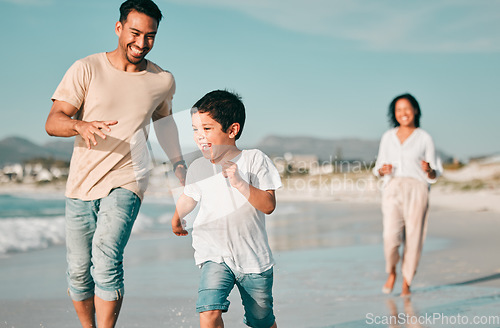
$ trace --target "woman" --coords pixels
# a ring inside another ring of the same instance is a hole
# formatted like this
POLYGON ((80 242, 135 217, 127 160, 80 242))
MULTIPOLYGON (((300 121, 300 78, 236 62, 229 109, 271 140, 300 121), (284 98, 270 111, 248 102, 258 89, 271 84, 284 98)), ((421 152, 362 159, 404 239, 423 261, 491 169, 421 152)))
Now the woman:
POLYGON ((384 252, 388 277, 382 291, 387 294, 392 292, 396 278, 396 266, 400 258, 399 247, 403 241, 404 245, 402 259, 402 269, 403 283, 401 297, 410 295, 410 286, 418 265, 426 232, 429 184, 434 183, 442 171, 441 165, 436 155, 434 144, 429 134, 420 128, 421 111, 417 101, 411 94, 404 94, 395 98, 390 104, 388 114, 392 128, 383 135, 380 144, 378 157, 373 171, 375 175, 384 179, 384 187, 382 200, 384 252))

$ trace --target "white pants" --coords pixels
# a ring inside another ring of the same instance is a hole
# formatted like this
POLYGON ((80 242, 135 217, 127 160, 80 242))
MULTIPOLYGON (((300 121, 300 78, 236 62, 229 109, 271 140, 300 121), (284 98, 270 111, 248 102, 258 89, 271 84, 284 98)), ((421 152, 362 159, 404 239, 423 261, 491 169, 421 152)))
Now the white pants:
POLYGON ((384 252, 386 263, 386 272, 389 273, 394 270, 400 258, 399 249, 401 243, 404 243, 402 262, 402 273, 409 286, 415 274, 419 262, 427 228, 428 200, 428 195, 429 191, 427 183, 413 178, 404 178, 396 177, 391 180, 385 188, 383 192, 382 203, 383 225, 384 252))

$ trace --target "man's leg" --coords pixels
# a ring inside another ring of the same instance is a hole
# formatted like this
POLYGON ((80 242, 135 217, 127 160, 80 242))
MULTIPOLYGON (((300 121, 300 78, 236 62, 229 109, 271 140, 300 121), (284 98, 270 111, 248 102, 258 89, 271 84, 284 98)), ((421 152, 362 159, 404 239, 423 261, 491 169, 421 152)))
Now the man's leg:
POLYGON ((66 199, 66 237, 67 259, 68 264, 67 273, 67 277, 69 288, 69 295, 71 296, 76 312, 81 324, 84 328, 95 327, 94 284, 91 274, 91 254, 92 240, 96 225, 96 217, 93 208, 93 203, 76 199, 66 199))
POLYGON ((132 192, 122 188, 118 188, 112 190, 107 197, 101 199, 98 215, 97 223, 97 227, 94 235, 92 249, 92 263, 93 261, 92 273, 95 284, 95 297, 94 301, 96 310, 97 324, 99 328, 114 327, 117 321, 123 299, 124 288, 123 279, 123 256, 125 247, 128 241, 136 218, 140 207, 140 198, 132 192))
POLYGON ((116 322, 122 305, 123 298, 116 301, 107 301, 103 300, 97 296, 95 296, 95 303, 97 322, 99 322, 99 328, 110 328, 115 327, 116 322))
POLYGON ((82 301, 74 301, 73 299, 73 304, 78 317, 83 328, 96 328, 95 317, 94 297, 91 297, 86 300, 82 301))

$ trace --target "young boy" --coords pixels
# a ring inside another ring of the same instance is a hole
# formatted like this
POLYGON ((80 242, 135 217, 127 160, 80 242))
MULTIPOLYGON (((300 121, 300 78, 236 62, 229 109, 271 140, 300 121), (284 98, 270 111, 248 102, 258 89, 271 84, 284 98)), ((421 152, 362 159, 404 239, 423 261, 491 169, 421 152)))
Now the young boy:
POLYGON ((245 119, 245 108, 239 96, 226 91, 217 90, 207 94, 196 103, 191 111, 194 140, 204 156, 196 160, 189 166, 184 191, 178 201, 172 223, 173 232, 180 237, 188 234, 182 222, 184 217, 200 202, 200 208, 193 225, 193 245, 196 264, 202 269, 196 308, 200 315, 200 327, 223 327, 222 313, 227 312, 229 305, 228 297, 235 284, 239 289, 245 312, 244 321, 248 326, 266 328, 277 327, 273 310, 272 288, 274 263, 265 228, 265 215, 273 212, 276 205, 275 192, 281 185, 279 173, 269 158, 259 150, 241 150, 237 148, 236 141, 241 135, 245 119))

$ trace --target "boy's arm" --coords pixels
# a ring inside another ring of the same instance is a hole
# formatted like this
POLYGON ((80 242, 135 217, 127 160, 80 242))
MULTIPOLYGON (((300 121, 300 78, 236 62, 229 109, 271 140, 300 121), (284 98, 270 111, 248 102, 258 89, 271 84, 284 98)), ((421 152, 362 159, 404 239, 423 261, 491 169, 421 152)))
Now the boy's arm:
POLYGON ((185 229, 184 225, 183 218, 188 214, 196 207, 197 203, 194 199, 184 194, 182 194, 179 199, 176 205, 176 209, 174 215, 172 219, 172 229, 174 233, 178 236, 185 236, 189 233, 185 229))
POLYGON ((222 172, 224 177, 228 178, 231 185, 235 188, 248 200, 250 204, 258 210, 266 214, 271 214, 274 210, 276 206, 275 190, 262 190, 255 187, 251 185, 242 179, 238 172, 238 167, 234 162, 228 161, 222 165, 222 172))

